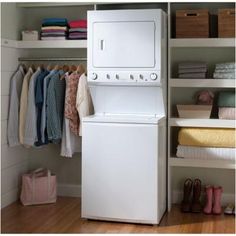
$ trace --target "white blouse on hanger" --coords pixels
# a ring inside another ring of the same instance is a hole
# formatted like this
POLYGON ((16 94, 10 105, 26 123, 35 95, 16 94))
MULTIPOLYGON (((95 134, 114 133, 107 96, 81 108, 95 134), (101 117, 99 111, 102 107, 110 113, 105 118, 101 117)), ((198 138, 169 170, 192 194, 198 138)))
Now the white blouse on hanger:
POLYGON ((88 85, 86 75, 83 73, 80 78, 79 81, 78 85, 76 102, 76 106, 79 116, 80 120, 80 124, 79 135, 82 136, 82 118, 92 114, 94 113, 94 109, 91 96, 88 85))

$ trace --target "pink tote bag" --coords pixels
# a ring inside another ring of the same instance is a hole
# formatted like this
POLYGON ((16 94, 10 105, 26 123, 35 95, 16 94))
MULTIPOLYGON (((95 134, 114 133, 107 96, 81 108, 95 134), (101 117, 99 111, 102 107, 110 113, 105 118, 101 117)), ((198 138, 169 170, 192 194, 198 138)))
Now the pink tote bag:
POLYGON ((56 176, 52 174, 50 170, 41 168, 35 170, 30 173, 27 174, 23 174, 22 179, 22 187, 21 194, 20 198, 23 205, 33 205, 42 204, 55 203, 57 198, 57 189, 56 176))

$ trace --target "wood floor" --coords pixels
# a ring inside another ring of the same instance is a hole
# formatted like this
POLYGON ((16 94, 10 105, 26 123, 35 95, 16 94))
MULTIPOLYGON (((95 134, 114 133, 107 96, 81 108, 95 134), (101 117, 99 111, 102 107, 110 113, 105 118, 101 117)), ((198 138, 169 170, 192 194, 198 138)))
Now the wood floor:
POLYGON ((174 206, 171 212, 165 214, 159 226, 141 225, 137 224, 119 223, 97 221, 81 219, 80 214, 81 205, 80 204, 80 198, 63 197, 59 197, 56 204, 36 206, 30 206, 24 207, 18 202, 12 204, 1 211, 1 229, 2 233, 235 233, 235 217, 231 216, 219 215, 221 216, 187 213, 181 213, 178 206, 174 206))

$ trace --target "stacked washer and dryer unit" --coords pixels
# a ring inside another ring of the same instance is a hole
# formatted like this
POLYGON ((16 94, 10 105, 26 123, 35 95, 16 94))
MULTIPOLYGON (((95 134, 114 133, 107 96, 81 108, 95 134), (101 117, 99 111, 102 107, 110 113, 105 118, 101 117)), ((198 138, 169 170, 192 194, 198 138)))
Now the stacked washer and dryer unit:
POLYGON ((88 11, 88 81, 96 113, 83 119, 82 160, 82 218, 126 222, 153 224, 159 224, 166 208, 166 107, 167 53, 167 36, 166 15, 162 10, 156 9, 142 10, 88 11))

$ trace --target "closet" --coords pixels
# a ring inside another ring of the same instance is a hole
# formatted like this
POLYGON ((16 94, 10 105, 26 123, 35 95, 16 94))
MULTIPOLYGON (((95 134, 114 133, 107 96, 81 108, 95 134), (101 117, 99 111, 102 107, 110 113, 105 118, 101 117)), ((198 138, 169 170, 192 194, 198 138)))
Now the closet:
POLYGON ((192 127, 216 127, 233 128, 235 125, 234 121, 187 119, 177 118, 176 104, 190 102, 194 93, 199 90, 206 88, 213 91, 226 90, 233 90, 235 86, 235 80, 210 80, 203 79, 199 81, 176 79, 177 66, 180 61, 193 59, 204 60, 208 63, 211 77, 216 63, 235 60, 234 39, 222 38, 192 39, 175 39, 175 13, 176 9, 203 8, 208 8, 210 12, 217 14, 217 8, 234 8, 235 3, 138 3, 100 4, 68 2, 69 3, 1 3, 2 27, 1 54, 1 127, 2 187, 2 208, 13 202, 18 198, 20 189, 20 174, 39 167, 46 167, 56 174, 58 179, 58 196, 81 197, 81 152, 69 159, 60 156, 60 147, 53 145, 45 146, 38 149, 33 148, 29 149, 21 147, 9 148, 7 144, 7 125, 9 101, 10 79, 18 64, 22 63, 29 64, 75 64, 82 63, 86 65, 87 49, 87 40, 45 41, 39 41, 31 42, 21 41, 21 31, 27 29, 40 31, 42 19, 48 17, 63 17, 69 20, 86 18, 87 10, 144 9, 159 8, 168 13, 168 141, 168 155, 167 160, 169 173, 168 178, 168 205, 170 210, 172 203, 179 203, 182 199, 182 191, 183 183, 186 178, 200 178, 203 184, 213 184, 222 185, 224 189, 223 198, 224 203, 231 201, 235 196, 235 163, 224 161, 208 162, 210 161, 187 160, 175 158, 177 143, 177 135, 179 128, 183 126, 192 127))

